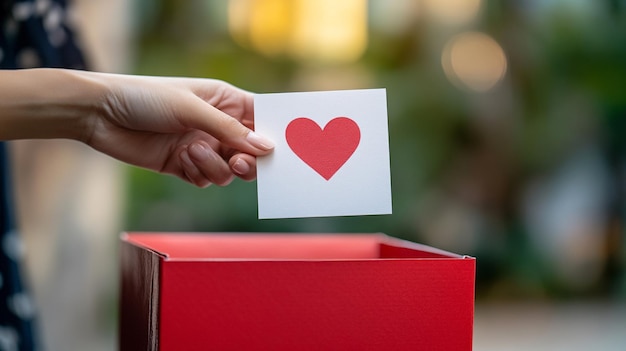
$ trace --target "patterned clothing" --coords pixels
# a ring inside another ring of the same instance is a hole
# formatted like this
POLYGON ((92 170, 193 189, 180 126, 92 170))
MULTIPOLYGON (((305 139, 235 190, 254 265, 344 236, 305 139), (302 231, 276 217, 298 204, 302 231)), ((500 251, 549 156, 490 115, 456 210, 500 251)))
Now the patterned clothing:
POLYGON ((32 301, 24 288, 20 273, 19 264, 23 250, 13 222, 13 214, 11 210, 9 196, 10 190, 9 183, 9 175, 7 171, 7 161, 5 145, 0 142, 0 196, 0 212, 0 351, 35 350, 33 323, 34 310, 32 301))
MULTIPOLYGON (((0 69, 8 69, 46 67, 84 69, 85 63, 69 27, 66 0, 0 0, 0 69)), ((28 351, 40 349, 35 337, 34 318, 34 306, 21 277, 19 263, 21 259, 22 247, 15 226, 11 203, 11 192, 6 145, 0 142, 0 351, 28 351)))
POLYGON ((71 19, 67 11, 67 0, 0 0, 0 68, 5 69, 42 67, 85 69, 85 63, 70 26, 71 19))

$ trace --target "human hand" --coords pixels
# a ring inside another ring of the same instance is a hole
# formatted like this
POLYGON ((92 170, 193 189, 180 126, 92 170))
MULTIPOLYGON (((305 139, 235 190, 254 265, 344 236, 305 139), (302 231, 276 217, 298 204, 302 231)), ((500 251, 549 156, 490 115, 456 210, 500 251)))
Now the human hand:
POLYGON ((172 174, 200 187, 205 187, 213 183, 219 185, 228 185, 235 175, 249 181, 256 177, 256 157, 270 153, 274 143, 253 132, 253 95, 222 81, 209 79, 175 78, 120 75, 57 69, 12 70, 0 70, 0 140, 44 138, 67 138, 79 140, 102 152, 127 163, 165 173, 172 174))
POLYGON ((253 95, 222 81, 206 79, 100 75, 108 89, 103 104, 102 114, 92 118, 91 125, 84 141, 95 149, 128 163, 164 173, 172 174, 200 187, 205 187, 211 184, 228 185, 235 175, 245 180, 256 179, 256 157, 270 153, 274 143, 253 132, 253 95))

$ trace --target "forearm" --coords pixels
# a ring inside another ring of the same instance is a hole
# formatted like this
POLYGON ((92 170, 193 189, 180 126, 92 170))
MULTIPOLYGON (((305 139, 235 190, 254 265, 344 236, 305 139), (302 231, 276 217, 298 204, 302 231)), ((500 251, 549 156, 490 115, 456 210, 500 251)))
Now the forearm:
POLYGON ((106 87, 98 81, 97 75, 87 72, 55 69, 0 70, 0 140, 30 139, 41 138, 64 138, 82 140, 88 138, 94 118, 101 112, 106 93, 106 87))

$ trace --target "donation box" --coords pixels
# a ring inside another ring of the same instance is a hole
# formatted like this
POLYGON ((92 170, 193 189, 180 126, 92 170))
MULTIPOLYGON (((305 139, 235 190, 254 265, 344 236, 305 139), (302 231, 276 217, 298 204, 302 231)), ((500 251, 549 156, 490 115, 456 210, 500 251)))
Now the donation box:
POLYGON ((123 233, 121 239, 120 350, 125 351, 151 350, 170 351, 216 350, 419 350, 436 351, 472 350, 475 273, 475 259, 379 234, 302 234, 228 233, 123 233))

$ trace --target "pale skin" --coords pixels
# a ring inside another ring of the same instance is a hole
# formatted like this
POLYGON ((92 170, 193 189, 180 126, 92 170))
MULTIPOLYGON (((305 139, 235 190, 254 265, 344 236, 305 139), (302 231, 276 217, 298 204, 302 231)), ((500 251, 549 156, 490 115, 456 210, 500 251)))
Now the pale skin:
POLYGON ((229 184, 235 176, 248 180, 256 179, 256 157, 270 153, 274 146, 272 141, 253 132, 253 94, 218 80, 209 79, 133 76, 58 69, 32 69, 28 70, 0 70, 0 140, 65 138, 80 141, 97 150, 129 164, 176 176, 199 187, 205 187, 214 184, 222 186, 229 184))

